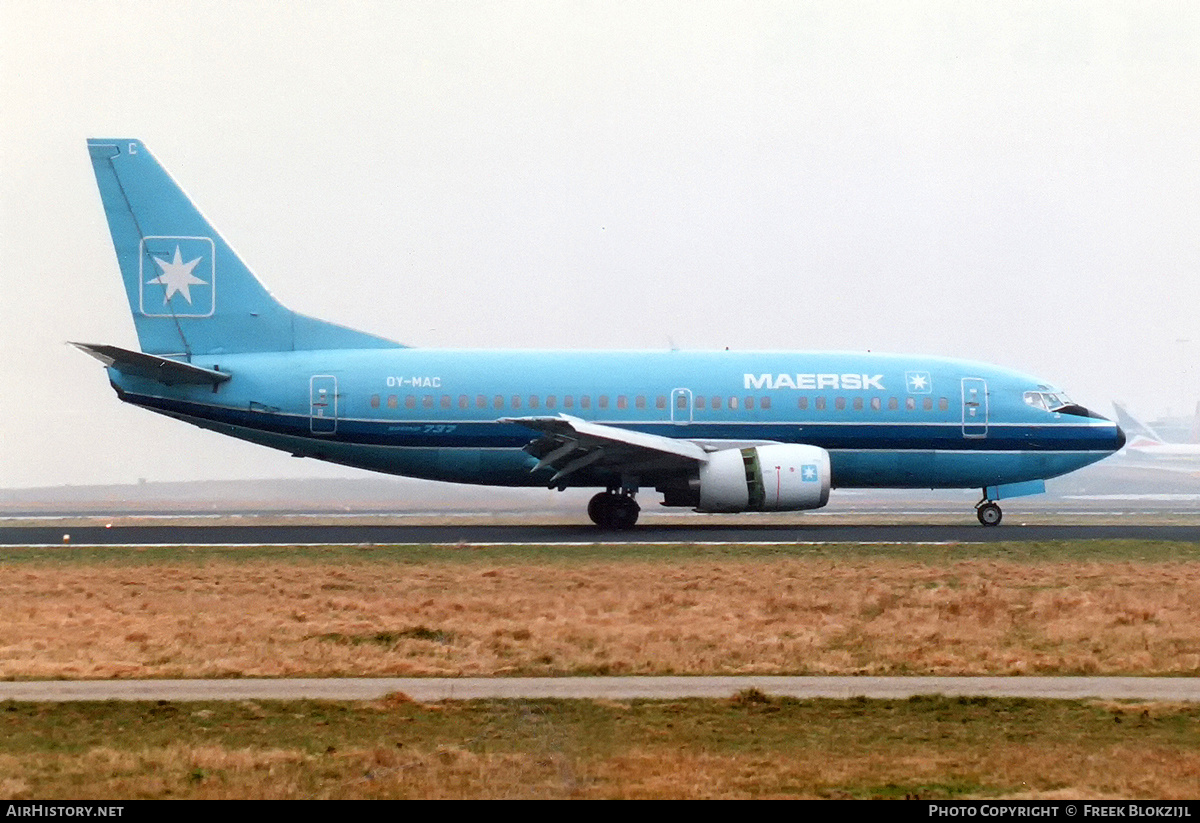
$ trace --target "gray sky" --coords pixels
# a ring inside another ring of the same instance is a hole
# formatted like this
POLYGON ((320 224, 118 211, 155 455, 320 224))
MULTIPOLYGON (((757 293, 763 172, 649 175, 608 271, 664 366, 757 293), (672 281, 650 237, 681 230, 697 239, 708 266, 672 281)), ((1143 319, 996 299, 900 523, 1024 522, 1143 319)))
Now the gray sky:
POLYGON ((141 138, 273 292, 291 308, 425 347, 816 349, 914 352, 985 360, 1043 376, 1104 413, 1122 397, 1147 415, 1192 408, 1200 394, 1200 116, 1200 5, 1186 2, 630 2, 24 2, 0 0, 0 333, 7 412, 0 417, 0 486, 352 473, 227 439, 118 403, 97 363, 63 344, 70 340, 137 346, 84 143, 88 136, 141 138))

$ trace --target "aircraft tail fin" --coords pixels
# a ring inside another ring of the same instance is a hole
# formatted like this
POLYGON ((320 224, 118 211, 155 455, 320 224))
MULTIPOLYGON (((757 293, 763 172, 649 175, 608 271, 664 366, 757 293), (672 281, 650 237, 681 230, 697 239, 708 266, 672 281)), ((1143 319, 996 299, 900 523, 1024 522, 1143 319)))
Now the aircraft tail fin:
POLYGON ((1132 441, 1136 437, 1141 437, 1156 443, 1164 443, 1163 439, 1152 428, 1133 417, 1121 404, 1113 401, 1113 406, 1117 423, 1132 441))
POLYGON ((142 352, 172 356, 335 348, 340 349, 402 347, 398 343, 293 312, 276 301, 139 140, 124 139, 88 139, 88 147, 142 352))

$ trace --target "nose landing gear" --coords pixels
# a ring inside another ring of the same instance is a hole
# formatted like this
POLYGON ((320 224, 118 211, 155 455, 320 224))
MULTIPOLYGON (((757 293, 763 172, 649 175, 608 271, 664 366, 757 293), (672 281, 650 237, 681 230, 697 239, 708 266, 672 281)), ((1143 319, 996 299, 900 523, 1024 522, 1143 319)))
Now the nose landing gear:
POLYGON ((592 521, 602 529, 615 530, 627 530, 633 528, 637 521, 641 509, 631 494, 610 490, 595 495, 588 504, 588 514, 592 521))
POLYGON ((993 501, 989 500, 986 497, 976 504, 977 517, 979 521, 983 526, 992 527, 999 525, 1002 519, 1002 512, 1000 506, 993 501))

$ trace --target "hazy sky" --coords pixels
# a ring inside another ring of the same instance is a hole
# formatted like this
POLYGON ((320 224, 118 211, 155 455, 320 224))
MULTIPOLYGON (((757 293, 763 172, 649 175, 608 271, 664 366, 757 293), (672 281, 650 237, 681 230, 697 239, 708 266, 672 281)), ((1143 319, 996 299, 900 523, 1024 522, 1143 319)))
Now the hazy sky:
POLYGON ((1200 394, 1200 135, 1200 4, 1185 2, 563 2, 0 2, 0 341, 6 412, 0 418, 0 486, 350 473, 197 430, 118 402, 98 363, 63 344, 69 340, 137 346, 84 142, 88 136, 141 138, 276 295, 291 308, 425 347, 840 349, 925 353, 990 361, 1042 376, 1104 412, 1121 397, 1148 415, 1192 407, 1200 394))

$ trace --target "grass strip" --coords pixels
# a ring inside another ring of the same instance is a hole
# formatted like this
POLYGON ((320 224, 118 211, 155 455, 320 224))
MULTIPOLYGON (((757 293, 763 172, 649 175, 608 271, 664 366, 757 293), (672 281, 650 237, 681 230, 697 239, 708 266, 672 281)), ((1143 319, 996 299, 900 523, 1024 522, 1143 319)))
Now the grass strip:
POLYGON ((739 798, 772 797, 857 798, 1014 798, 1029 797, 1186 798, 1200 796, 1200 706, 1013 699, 919 697, 906 700, 797 700, 748 691, 730 700, 631 701, 545 700, 451 702, 423 705, 396 694, 372 704, 312 701, 221 703, 0 703, 0 797, 6 798, 739 798))

